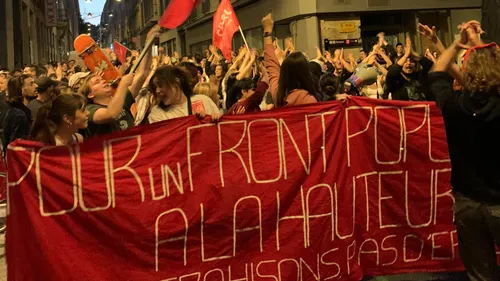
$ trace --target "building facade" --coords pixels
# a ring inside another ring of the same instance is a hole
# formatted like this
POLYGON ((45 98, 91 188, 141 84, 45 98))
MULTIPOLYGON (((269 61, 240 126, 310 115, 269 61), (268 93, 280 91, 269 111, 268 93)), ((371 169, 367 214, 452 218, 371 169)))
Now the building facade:
POLYGON ((118 2, 115 0, 107 0, 105 4, 103 12, 101 16, 101 27, 103 27, 102 40, 103 44, 101 46, 106 48, 111 47, 113 42, 117 41, 131 49, 141 50, 145 44, 147 34, 152 27, 157 23, 163 11, 159 0, 130 0, 118 2))
MULTIPOLYGON (((377 34, 382 31, 386 33, 387 40, 391 43, 403 42, 406 35, 411 36, 418 52, 424 50, 431 44, 420 37, 417 31, 418 22, 437 27, 439 35, 445 44, 451 43, 455 35, 456 27, 459 23, 473 19, 480 20, 481 16, 481 0, 417 0, 256 0, 232 0, 234 8, 249 45, 261 50, 263 46, 262 40, 261 19, 266 14, 272 11, 275 22, 275 35, 282 45, 285 37, 292 37, 297 50, 305 51, 310 57, 315 55, 315 46, 319 46, 323 49, 343 48, 347 50, 370 49, 377 34)), ((202 53, 211 44, 213 23, 212 18, 221 0, 203 0, 185 24, 176 30, 172 30, 165 33, 161 36, 160 44, 168 50, 174 50, 184 54, 193 53, 202 53)), ((235 48, 243 44, 240 34, 236 33, 233 42, 235 48)), ((166 6, 170 0, 162 0, 162 7, 166 6)))
MULTIPOLYGON (((373 44, 377 33, 384 31, 388 42, 394 44, 404 41, 405 36, 411 36, 417 51, 423 51, 431 45, 425 38, 421 38, 417 31, 418 23, 436 26, 440 37, 446 45, 454 40, 457 25, 464 21, 481 19, 481 0, 417 0, 246 0, 231 0, 249 45, 258 49, 263 49, 261 18, 266 14, 272 11, 275 22, 275 35, 281 45, 286 37, 292 37, 297 50, 305 51, 310 56, 315 56, 315 46, 330 50, 343 47, 347 52, 362 49, 369 50, 373 44)), ((144 46, 146 34, 159 19, 171 0, 130 0, 119 2, 107 0, 101 26, 108 24, 104 43, 110 45, 114 39, 132 48, 140 49, 144 46), (112 13, 113 17, 105 16, 112 13)), ((202 54, 212 42, 212 18, 221 0, 202 0, 185 24, 176 29, 163 32, 158 43, 171 55, 176 51, 181 54, 202 54)), ((236 33, 233 40, 234 48, 240 47, 243 43, 241 35, 236 33)))
POLYGON ((64 60, 73 48, 73 40, 79 34, 78 25, 78 17, 80 13, 78 0, 2 0, 0 3, 0 65, 4 68, 12 69, 27 64, 42 64, 51 61, 56 61, 64 60))

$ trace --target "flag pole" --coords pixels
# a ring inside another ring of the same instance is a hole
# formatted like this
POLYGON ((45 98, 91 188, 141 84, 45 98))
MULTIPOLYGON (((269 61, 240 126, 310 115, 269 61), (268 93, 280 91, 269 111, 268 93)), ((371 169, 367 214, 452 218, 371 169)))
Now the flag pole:
POLYGON ((130 71, 130 73, 135 73, 139 65, 144 58, 148 52, 150 52, 154 42, 156 38, 155 37, 151 37, 146 43, 146 44, 144 48, 137 59, 136 60, 130 71))
POLYGON ((241 26, 240 24, 239 29, 240 33, 242 37, 248 51, 250 52, 250 49, 246 40, 246 38, 244 34, 242 28, 241 30, 241 26))

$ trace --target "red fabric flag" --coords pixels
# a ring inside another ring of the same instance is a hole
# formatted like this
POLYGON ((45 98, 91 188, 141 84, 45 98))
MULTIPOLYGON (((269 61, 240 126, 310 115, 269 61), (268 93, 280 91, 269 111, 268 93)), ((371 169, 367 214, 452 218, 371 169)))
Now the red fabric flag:
POLYGON ((230 1, 231 0, 222 0, 220 5, 214 16, 213 21, 213 44, 221 50, 225 58, 229 61, 231 60, 232 46, 232 39, 235 32, 238 31, 240 25, 230 1))
POLYGON ((118 42, 115 41, 113 44, 115 54, 122 64, 123 64, 126 62, 127 48, 118 42))
POLYGON ((164 12, 160 20, 159 25, 164 28, 172 29, 176 28, 185 22, 193 10, 198 4, 202 0, 172 0, 164 12))

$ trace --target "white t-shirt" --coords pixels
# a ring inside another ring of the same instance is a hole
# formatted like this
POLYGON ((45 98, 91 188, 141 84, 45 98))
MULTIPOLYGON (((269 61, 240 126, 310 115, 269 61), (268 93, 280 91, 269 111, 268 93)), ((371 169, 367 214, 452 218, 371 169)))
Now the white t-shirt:
MULTIPOLYGON (((150 124, 167 120, 188 116, 188 110, 187 101, 186 103, 175 105, 171 105, 164 109, 157 105, 151 111, 149 115, 149 120, 150 124)), ((218 108, 210 98, 204 95, 195 95, 191 97, 192 110, 193 114, 203 112, 207 115, 212 115, 217 112, 219 112, 218 108)))

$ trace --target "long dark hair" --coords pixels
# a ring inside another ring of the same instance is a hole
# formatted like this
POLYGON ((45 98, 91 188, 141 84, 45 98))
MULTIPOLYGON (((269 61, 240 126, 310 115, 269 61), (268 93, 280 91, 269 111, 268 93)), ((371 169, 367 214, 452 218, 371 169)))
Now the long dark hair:
MULTIPOLYGON (((156 86, 154 82, 155 80, 159 81, 160 85, 165 86, 169 86, 173 87, 178 86, 182 91, 186 97, 190 97, 194 94, 191 87, 192 83, 192 79, 191 74, 182 68, 174 66, 165 66, 157 69, 154 74, 150 81, 149 85, 154 95, 155 99, 157 99, 156 86)), ((163 102, 159 100, 159 106, 164 109, 168 107, 168 105, 163 104, 163 102)))
POLYGON ((86 98, 82 95, 72 93, 74 94, 63 94, 56 97, 52 102, 48 102, 43 106, 40 109, 37 114, 31 133, 31 139, 40 142, 51 145, 55 145, 55 140, 54 138, 55 134, 64 121, 64 115, 74 117, 77 111, 80 110, 86 106, 86 98))
POLYGON ((241 88, 239 88, 237 82, 237 78, 236 80, 237 75, 238 74, 234 73, 227 78, 225 87, 226 93, 226 108, 229 109, 238 101, 238 96, 240 92, 241 94, 241 88))
POLYGON ((192 79, 191 80, 191 88, 194 89, 194 88, 198 82, 198 69, 194 63, 190 62, 182 62, 180 65, 180 67, 190 73, 192 79))
POLYGON ((277 97, 277 107, 286 106, 285 100, 289 93, 294 90, 299 89, 305 90, 310 94, 314 96, 315 90, 314 83, 311 74, 309 70, 309 64, 306 58, 302 53, 298 52, 294 52, 289 55, 283 62, 281 66, 279 83, 277 97))
POLYGON ((12 105, 17 104, 22 104, 24 98, 22 94, 22 89, 24 84, 24 80, 25 80, 32 77, 24 74, 19 76, 9 79, 7 87, 7 97, 6 101, 7 103, 12 105))
POLYGON ((332 73, 327 73, 329 74, 324 74, 320 79, 319 84, 321 91, 324 95, 328 97, 329 100, 335 100, 335 96, 340 93, 341 88, 341 80, 336 76, 332 73))

